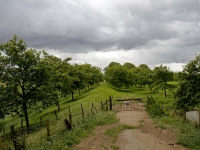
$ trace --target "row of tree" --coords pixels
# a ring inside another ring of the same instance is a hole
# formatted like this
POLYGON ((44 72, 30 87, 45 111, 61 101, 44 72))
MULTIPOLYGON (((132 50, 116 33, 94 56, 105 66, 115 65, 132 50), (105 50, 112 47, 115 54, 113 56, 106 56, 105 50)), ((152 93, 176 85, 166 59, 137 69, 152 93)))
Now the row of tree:
POLYGON ((148 86, 151 92, 157 92, 160 88, 160 90, 164 91, 165 98, 168 94, 166 93, 167 89, 173 91, 173 95, 175 99, 176 108, 186 110, 196 109, 200 109, 200 55, 196 54, 195 59, 190 61, 187 65, 184 66, 182 72, 173 72, 167 67, 162 65, 158 66, 151 70, 146 64, 142 64, 137 67, 133 64, 127 62, 122 65, 117 62, 112 62, 104 69, 105 73, 105 77, 106 81, 119 89, 123 86, 127 87, 135 85, 136 87, 143 88, 144 86, 148 86), (171 80, 177 81, 178 84, 169 84, 169 81, 173 81, 171 80))
POLYGON ((79 91, 79 95, 81 89, 85 89, 89 88, 103 80, 103 76, 100 68, 91 65, 86 63, 84 64, 75 64, 71 65, 69 62, 72 58, 67 58, 63 60, 55 56, 50 55, 43 51, 37 51, 33 49, 27 49, 26 43, 15 35, 12 39, 6 43, 1 43, 0 46, 0 118, 6 117, 5 115, 13 113, 17 114, 22 113, 25 118, 26 123, 26 127, 29 128, 29 124, 28 111, 31 107, 36 106, 39 102, 44 107, 54 104, 58 105, 58 109, 60 109, 59 104, 59 97, 64 96, 71 94, 73 100, 75 91, 79 91))
POLYGON ((173 72, 171 71, 165 66, 159 65, 161 66, 155 67, 152 71, 146 64, 142 64, 137 67, 133 64, 128 62, 122 65, 116 62, 112 62, 104 69, 105 73, 105 78, 108 82, 114 86, 115 86, 120 89, 122 86, 129 87, 134 85, 137 87, 142 88, 146 86, 148 86, 149 87, 151 92, 157 92, 159 88, 165 92, 165 98, 166 96, 166 89, 171 89, 172 85, 167 82, 173 80, 173 72))

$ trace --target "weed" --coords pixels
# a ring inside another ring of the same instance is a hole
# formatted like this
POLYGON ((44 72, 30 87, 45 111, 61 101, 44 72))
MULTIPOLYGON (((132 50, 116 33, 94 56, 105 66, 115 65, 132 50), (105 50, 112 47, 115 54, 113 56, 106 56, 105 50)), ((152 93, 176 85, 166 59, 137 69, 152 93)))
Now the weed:
POLYGON ((119 146, 111 145, 110 147, 114 150, 119 150, 120 149, 119 146))
POLYGON ((134 129, 139 127, 130 126, 125 124, 121 124, 116 127, 111 127, 111 128, 106 130, 105 133, 105 135, 107 135, 113 138, 112 142, 115 142, 117 139, 119 133, 123 130, 130 129, 134 129))
POLYGON ((138 123, 142 123, 146 122, 142 119, 138 121, 140 122, 138 123))
POLYGON ((87 137, 88 133, 91 133, 92 130, 101 123, 101 125, 104 125, 110 123, 114 123, 118 121, 116 118, 115 114, 112 112, 105 112, 103 111, 93 116, 89 117, 83 122, 78 126, 77 126, 70 131, 64 130, 61 132, 55 135, 50 137, 50 140, 46 140, 45 138, 38 139, 38 141, 32 142, 31 141, 27 142, 27 149, 36 150, 36 149, 39 150, 58 150, 63 149, 70 150, 72 146, 80 142, 81 139, 87 137))

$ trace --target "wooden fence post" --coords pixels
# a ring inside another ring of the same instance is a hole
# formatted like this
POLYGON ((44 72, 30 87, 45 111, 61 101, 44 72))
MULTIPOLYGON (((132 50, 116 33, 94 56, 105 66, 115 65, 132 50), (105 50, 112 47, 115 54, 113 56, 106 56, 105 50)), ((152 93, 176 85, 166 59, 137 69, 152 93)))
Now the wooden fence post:
POLYGON ((108 100, 106 100, 106 110, 108 110, 108 100))
POLYGON ((47 137, 50 137, 50 133, 49 120, 46 120, 46 124, 47 132, 47 137))
POLYGON ((57 111, 55 109, 55 115, 56 119, 58 119, 57 116, 57 111))
POLYGON ((112 98, 113 97, 109 96, 110 106, 110 110, 112 110, 112 98))
POLYGON ((60 105, 58 100, 57 107, 58 105, 58 112, 60 109, 60 105))
POLYGON ((17 150, 18 149, 17 144, 16 136, 13 124, 11 127, 10 125, 11 133, 11 137, 14 147, 15 150, 17 150))
POLYGON ((94 106, 93 101, 92 103, 92 109, 94 106))
POLYGON ((84 112, 83 107, 81 102, 81 108, 82 116, 82 120, 84 120, 84 112))

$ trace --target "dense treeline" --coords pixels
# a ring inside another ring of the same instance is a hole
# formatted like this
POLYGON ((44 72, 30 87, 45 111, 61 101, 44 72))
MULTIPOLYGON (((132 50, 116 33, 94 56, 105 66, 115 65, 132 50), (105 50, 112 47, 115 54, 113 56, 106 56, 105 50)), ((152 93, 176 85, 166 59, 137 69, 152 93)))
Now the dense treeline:
POLYGON ((91 87, 103 80, 103 76, 100 68, 91 65, 86 63, 84 64, 75 64, 71 65, 69 62, 72 58, 67 58, 63 60, 55 56, 50 55, 43 51, 39 52, 33 49, 27 49, 26 43, 15 35, 12 39, 6 43, 1 43, 0 46, 0 118, 2 118, 9 114, 21 114, 25 117, 26 123, 26 127, 29 128, 29 124, 28 111, 29 109, 38 105, 42 105, 42 107, 46 107, 55 104, 59 107, 59 97, 64 96, 71 94, 73 101, 74 91, 79 91, 79 95, 81 89, 86 89, 91 87))
POLYGON ((112 62, 104 69, 105 73, 105 78, 108 82, 114 86, 115 86, 120 89, 123 86, 127 87, 134 86, 140 88, 144 88, 142 87, 148 86, 151 92, 156 92, 160 89, 164 91, 165 91, 165 98, 166 96, 166 90, 172 88, 172 85, 167 82, 173 80, 173 72, 171 71, 165 66, 160 65, 159 67, 155 67, 152 71, 146 64, 142 64, 137 67, 133 64, 129 63, 128 62, 122 65, 116 62, 112 62))
POLYGON ((167 98, 167 91, 171 91, 171 92, 175 99, 175 107, 178 109, 188 110, 195 109, 200 109, 200 55, 196 55, 196 59, 191 61, 186 65, 185 65, 182 72, 174 72, 170 71, 170 69, 165 66, 161 65, 151 70, 146 64, 142 64, 137 67, 133 64, 129 63, 121 64, 117 62, 112 62, 104 69, 105 73, 105 80, 120 90, 122 86, 127 87, 134 86, 140 88, 147 86, 149 87, 151 93, 155 93, 159 90, 164 91, 164 97, 167 98), (169 81, 176 81, 178 84, 170 84, 169 81))

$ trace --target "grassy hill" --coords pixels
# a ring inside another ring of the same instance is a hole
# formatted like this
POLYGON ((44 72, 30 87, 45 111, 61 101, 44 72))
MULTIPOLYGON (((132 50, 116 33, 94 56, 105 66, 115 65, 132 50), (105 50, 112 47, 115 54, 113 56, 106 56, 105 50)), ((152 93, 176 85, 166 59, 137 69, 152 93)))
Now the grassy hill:
MULTIPOLYGON (((33 109, 29 111, 30 123, 32 126, 37 125, 40 121, 41 117, 45 125, 47 118, 50 122, 50 132, 51 136, 47 138, 47 132, 45 127, 41 128, 35 132, 19 136, 18 140, 22 146, 24 141, 26 144, 26 148, 31 149, 43 150, 47 149, 49 150, 66 149, 70 150, 72 145, 78 143, 80 139, 86 137, 96 126, 114 123, 117 122, 114 112, 110 111, 98 111, 98 113, 94 110, 95 115, 91 115, 92 102, 96 108, 100 108, 101 101, 109 100, 108 99, 110 95, 113 97, 113 103, 116 103, 115 99, 126 98, 142 98, 145 103, 147 100, 147 96, 151 94, 155 100, 158 105, 162 107, 164 112, 165 112, 165 116, 159 117, 154 117, 155 123, 162 124, 169 124, 177 128, 179 127, 185 134, 189 127, 192 131, 196 132, 195 128, 193 131, 193 126, 187 124, 183 124, 182 120, 178 115, 175 119, 170 117, 173 111, 174 107, 174 100, 172 97, 164 98, 164 92, 160 91, 157 93, 150 93, 150 90, 147 88, 140 89, 133 87, 128 89, 122 88, 120 91, 116 88, 112 86, 107 83, 103 83, 87 91, 82 91, 81 95, 78 94, 78 91, 75 95, 75 99, 71 101, 71 97, 69 96, 60 100, 60 104, 61 110, 57 112, 58 119, 55 118, 55 110, 57 110, 57 106, 52 106, 42 111, 41 113, 37 112, 33 109), (68 120, 69 112, 69 105, 72 116, 72 121, 74 126, 75 126, 73 130, 69 132, 66 128, 63 121, 66 117, 68 120), (82 122, 81 108, 81 103, 85 113, 85 118, 82 122)), ((8 117, 4 120, 0 121, 1 126, 5 126, 7 133, 9 133, 11 124, 15 126, 15 127, 20 129, 23 118, 17 117, 8 117)), ((5 141, 2 137, 0 140, 0 149, 13 149, 12 142, 10 141, 5 141)), ((184 145, 188 141, 187 136, 181 136, 179 142, 184 145)), ((190 132, 187 133, 190 134, 190 132)), ((9 134, 6 135, 9 136, 9 134)))

